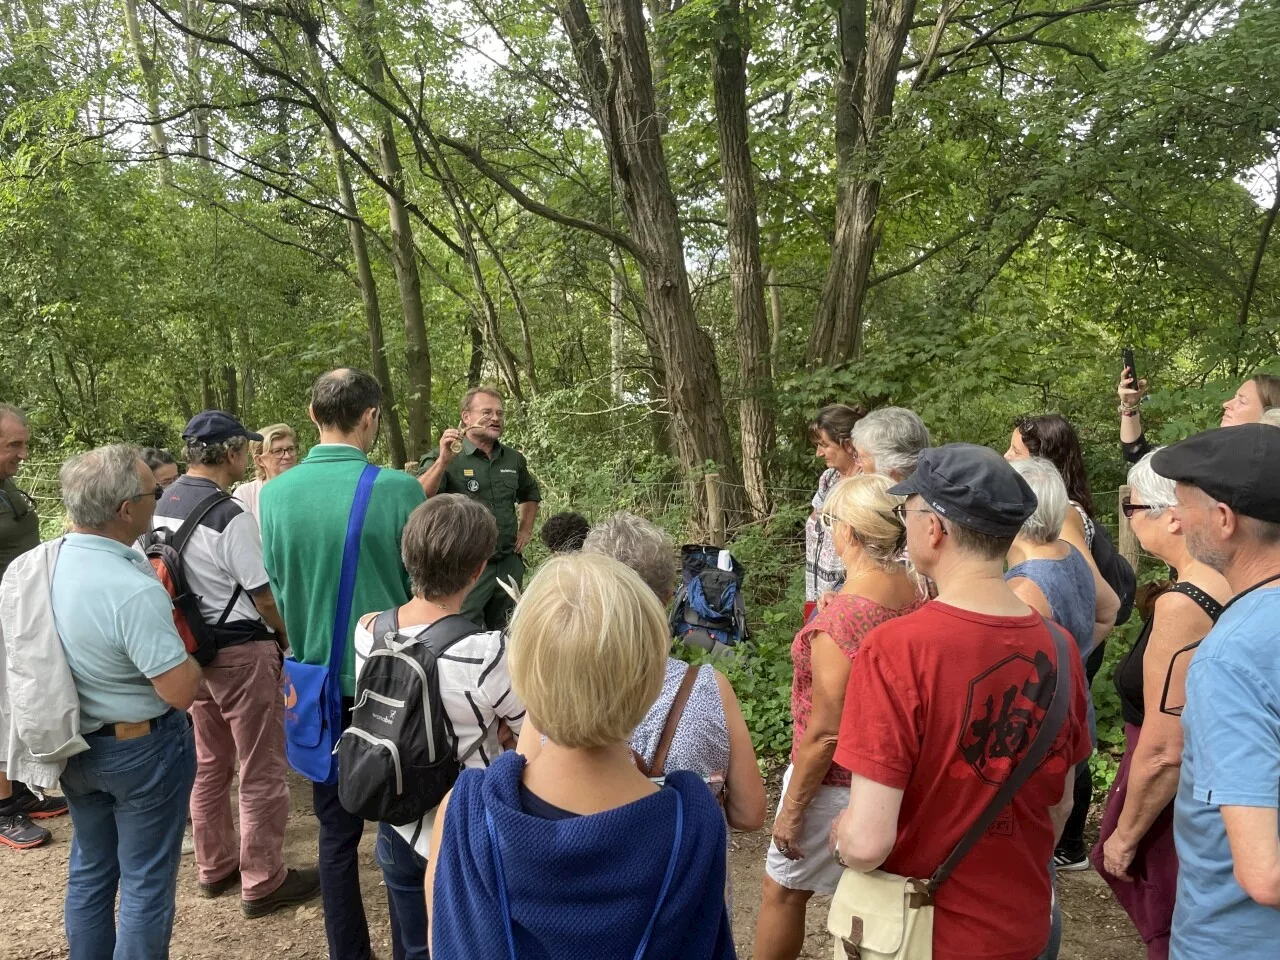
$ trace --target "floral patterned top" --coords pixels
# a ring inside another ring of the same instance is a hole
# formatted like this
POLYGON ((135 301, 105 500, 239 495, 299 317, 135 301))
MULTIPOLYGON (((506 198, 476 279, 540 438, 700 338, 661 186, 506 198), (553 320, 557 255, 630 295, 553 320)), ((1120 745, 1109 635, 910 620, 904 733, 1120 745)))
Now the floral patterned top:
POLYGON ((845 578, 845 567, 836 552, 832 533, 822 525, 820 519, 821 509, 831 489, 842 478, 836 468, 827 468, 820 477, 817 490, 812 500, 813 509, 805 527, 806 541, 805 602, 815 602, 822 593, 839 589, 845 578))
MULTIPOLYGON (((896 617, 911 613, 920 608, 926 601, 919 599, 897 610, 888 608, 861 596, 839 594, 797 633, 791 648, 794 668, 792 697, 793 729, 793 744, 791 759, 794 764, 798 744, 804 736, 812 711, 812 686, 811 645, 814 634, 826 632, 851 661, 855 658, 863 638, 873 629, 896 617)), ((833 762, 822 780, 823 785, 850 786, 851 772, 833 762)))

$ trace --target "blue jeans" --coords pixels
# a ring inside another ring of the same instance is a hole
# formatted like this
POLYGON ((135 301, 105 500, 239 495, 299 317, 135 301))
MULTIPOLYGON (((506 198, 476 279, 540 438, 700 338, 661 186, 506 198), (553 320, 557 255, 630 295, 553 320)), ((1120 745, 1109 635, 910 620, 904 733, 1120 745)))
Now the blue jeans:
POLYGON ((429 960, 426 905, 424 896, 424 883, 427 861, 415 852, 408 842, 386 823, 380 823, 375 853, 382 870, 386 887, 391 927, 393 960, 429 960))
POLYGON ((1062 917, 1061 906, 1056 887, 1056 867, 1051 861, 1049 870, 1053 892, 1052 894, 1051 925, 1049 941, 1038 960, 1057 960, 1060 951, 1062 939, 1062 917))
POLYGON ((112 736, 87 736, 90 750, 70 758, 60 781, 74 825, 64 919, 71 960, 167 960, 175 910, 175 893, 188 805, 196 768, 194 739, 188 714, 174 710, 156 721, 156 728, 145 736, 119 742, 112 736), (117 890, 120 898, 118 925, 114 914, 117 890))

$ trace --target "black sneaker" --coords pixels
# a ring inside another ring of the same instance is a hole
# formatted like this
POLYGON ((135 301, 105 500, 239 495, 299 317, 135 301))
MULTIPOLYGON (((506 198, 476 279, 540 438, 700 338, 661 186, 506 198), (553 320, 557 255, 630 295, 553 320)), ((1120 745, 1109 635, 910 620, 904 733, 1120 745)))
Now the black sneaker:
POLYGON ((205 898, 215 898, 240 885, 241 879, 240 871, 237 869, 219 880, 207 883, 198 881, 199 895, 205 898))
POLYGON ((53 837, 49 831, 33 823, 29 817, 21 814, 0 814, 0 843, 16 849, 28 849, 38 847, 48 842, 53 837))
POLYGON ((51 795, 41 799, 31 792, 26 792, 21 796, 15 796, 5 809, 4 814, 21 814, 34 820, 50 818, 66 815, 69 811, 68 803, 65 798, 61 796, 51 795))
POLYGON ((1081 872, 1090 869, 1090 863, 1086 852, 1083 848, 1078 851, 1072 851, 1059 848, 1054 851, 1054 863, 1058 872, 1081 872))
POLYGON ((285 879, 276 890, 264 897, 253 900, 242 900, 242 913, 246 918, 253 919, 264 917, 281 908, 301 904, 316 898, 320 893, 320 883, 317 868, 291 869, 287 870, 285 879))

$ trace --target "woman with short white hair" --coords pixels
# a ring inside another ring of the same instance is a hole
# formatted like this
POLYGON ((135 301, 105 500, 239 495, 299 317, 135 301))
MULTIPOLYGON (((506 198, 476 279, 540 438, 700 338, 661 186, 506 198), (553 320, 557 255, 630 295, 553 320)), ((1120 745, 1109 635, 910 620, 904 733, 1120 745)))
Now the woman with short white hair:
POLYGON ((726 827, 720 808, 700 777, 680 770, 668 775, 661 789, 635 767, 628 740, 662 687, 670 634, 664 610, 650 587, 634 571, 608 557, 579 553, 551 559, 536 574, 518 605, 510 627, 510 665, 513 688, 546 741, 531 762, 516 752, 502 755, 486 770, 465 770, 438 810, 426 880, 433 955, 449 957, 629 960, 637 956, 730 960, 735 954, 725 899, 708 893, 724 889, 726 827))
POLYGON ((1185 682, 1192 655, 1186 648, 1204 638, 1233 592, 1221 574, 1194 558, 1187 547, 1180 522, 1172 508, 1176 504, 1175 483, 1151 469, 1152 450, 1129 471, 1130 496, 1121 505, 1143 550, 1177 570, 1178 581, 1159 594, 1130 651, 1117 664, 1114 677, 1125 725, 1126 746, 1101 823, 1099 840, 1089 856, 1096 870, 1107 881, 1147 945, 1149 960, 1167 960, 1179 865, 1173 837, 1173 800, 1178 787, 1183 738, 1178 712, 1185 699, 1185 682))
POLYGON ((853 425, 852 440, 861 473, 879 473, 900 482, 911 476, 915 471, 920 452, 930 446, 930 434, 922 419, 914 412, 906 408, 890 406, 874 410, 853 425))

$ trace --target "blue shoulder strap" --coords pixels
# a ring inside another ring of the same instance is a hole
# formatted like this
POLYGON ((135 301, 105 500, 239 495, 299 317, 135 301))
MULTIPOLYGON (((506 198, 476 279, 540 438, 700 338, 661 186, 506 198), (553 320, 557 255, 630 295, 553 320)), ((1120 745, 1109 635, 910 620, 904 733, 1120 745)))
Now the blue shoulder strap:
POLYGON ((344 545, 328 669, 331 681, 336 679, 340 671, 345 652, 354 593, 362 532, 373 486, 379 469, 376 465, 367 464, 359 477, 349 518, 344 545))

